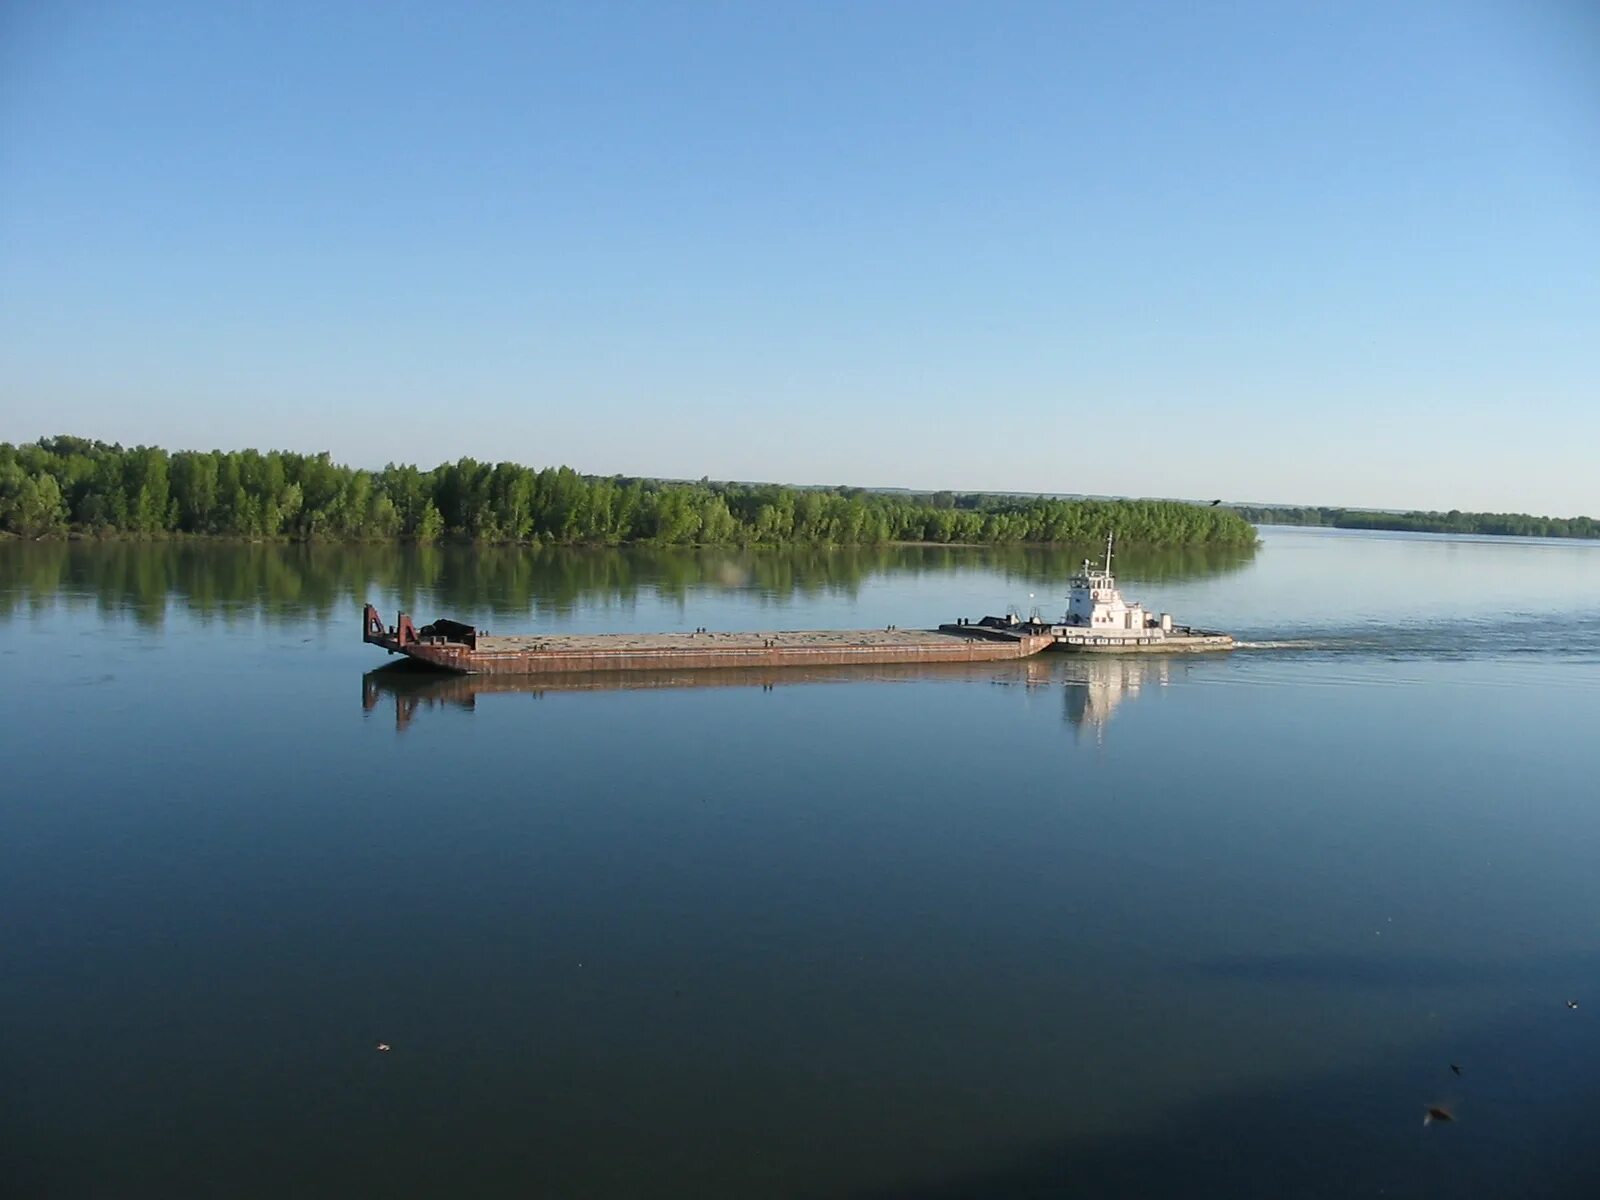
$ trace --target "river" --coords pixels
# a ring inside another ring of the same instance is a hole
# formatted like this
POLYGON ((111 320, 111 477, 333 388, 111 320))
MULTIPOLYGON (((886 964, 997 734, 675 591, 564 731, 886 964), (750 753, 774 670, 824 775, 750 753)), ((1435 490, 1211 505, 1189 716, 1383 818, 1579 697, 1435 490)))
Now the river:
POLYGON ((1599 815, 1600 544, 1268 528, 1257 552, 1128 554, 1118 567, 1124 595, 1243 640, 1229 656, 1088 660, 1062 655, 979 667, 714 677, 708 686, 521 688, 397 677, 359 637, 360 604, 474 621, 497 632, 919 626, 1016 607, 1059 610, 1075 554, 1042 550, 547 551, 128 544, 0 544, 0 714, 5 768, 0 813, 0 1169, 15 1197, 788 1196, 1588 1196, 1600 1193, 1589 1115, 1600 1060, 1599 815))

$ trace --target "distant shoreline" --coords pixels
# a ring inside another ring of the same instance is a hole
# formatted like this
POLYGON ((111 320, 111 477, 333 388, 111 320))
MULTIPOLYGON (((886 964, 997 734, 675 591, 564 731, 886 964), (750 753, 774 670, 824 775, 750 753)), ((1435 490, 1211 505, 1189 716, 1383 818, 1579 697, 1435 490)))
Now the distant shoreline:
POLYGON ((1258 526, 1285 525, 1363 530, 1511 537, 1530 537, 1569 540, 1600 540, 1600 521, 1586 516, 1563 518, 1516 513, 1450 512, 1384 512, 1326 506, 1276 507, 1242 505, 1233 508, 1240 516, 1258 526))

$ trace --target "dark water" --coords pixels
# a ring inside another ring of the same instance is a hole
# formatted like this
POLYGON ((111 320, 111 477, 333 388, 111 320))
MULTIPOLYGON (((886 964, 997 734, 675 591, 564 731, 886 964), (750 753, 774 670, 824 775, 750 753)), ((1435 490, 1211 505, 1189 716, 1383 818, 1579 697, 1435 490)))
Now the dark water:
POLYGON ((975 668, 709 679, 713 686, 498 690, 370 673, 382 658, 357 640, 360 600, 473 619, 499 631, 916 625, 1060 599, 1070 554, 909 550, 755 555, 0 545, 0 915, 0 1181, 16 1196, 1595 1196, 1600 1185, 1591 1119, 1600 1090, 1599 546, 1273 530, 1257 555, 1149 557, 1122 564, 1126 593, 1251 643, 1229 657, 1099 662, 1060 657, 975 668), (1458 1120, 1423 1127, 1428 1104, 1449 1106, 1458 1120))

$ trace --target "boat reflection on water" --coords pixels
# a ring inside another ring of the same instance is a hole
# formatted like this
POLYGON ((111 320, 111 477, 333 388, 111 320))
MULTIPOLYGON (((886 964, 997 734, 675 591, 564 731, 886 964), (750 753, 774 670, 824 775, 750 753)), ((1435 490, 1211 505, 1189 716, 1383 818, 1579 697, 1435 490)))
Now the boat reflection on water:
POLYGON ((502 676, 453 674, 397 663, 365 673, 362 680, 362 708, 372 712, 386 694, 394 698, 397 729, 405 730, 419 711, 450 706, 472 711, 481 695, 515 693, 541 698, 548 693, 704 688, 756 688, 769 692, 780 686, 826 683, 867 682, 962 681, 1009 684, 1030 681, 1022 668, 1036 666, 1029 659, 997 662, 764 668, 757 667, 502 676))
POLYGON ((1144 687, 1166 687, 1172 682, 1176 670, 1180 674, 1191 666, 1188 660, 1176 663, 1171 658, 1158 656, 1136 658, 1107 656, 1098 658, 1075 657, 1060 666, 1057 672, 1064 685, 1066 721, 1080 733, 1087 727, 1099 736, 1119 706, 1138 697, 1144 687))
POLYGON ((994 663, 914 664, 763 669, 745 668, 528 676, 461 675, 418 668, 409 663, 397 663, 365 673, 362 678, 362 709, 372 713, 387 696, 393 700, 397 730, 405 730, 420 712, 443 708, 473 711, 480 696, 511 693, 541 698, 550 693, 702 688, 756 688, 769 692, 778 687, 825 683, 966 682, 996 685, 1064 689, 1065 721, 1080 732, 1086 727, 1101 733, 1117 707, 1137 697, 1144 687, 1165 687, 1194 666, 1187 660, 1162 657, 1082 656, 1049 653, 1030 659, 994 663))

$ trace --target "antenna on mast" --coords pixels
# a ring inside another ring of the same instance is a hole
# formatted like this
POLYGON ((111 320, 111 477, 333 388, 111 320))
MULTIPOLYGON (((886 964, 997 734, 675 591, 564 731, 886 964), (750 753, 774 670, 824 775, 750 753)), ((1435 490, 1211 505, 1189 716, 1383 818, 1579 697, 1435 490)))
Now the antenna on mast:
POLYGON ((1111 574, 1114 536, 1114 530, 1108 531, 1105 572, 1108 576, 1111 574))

